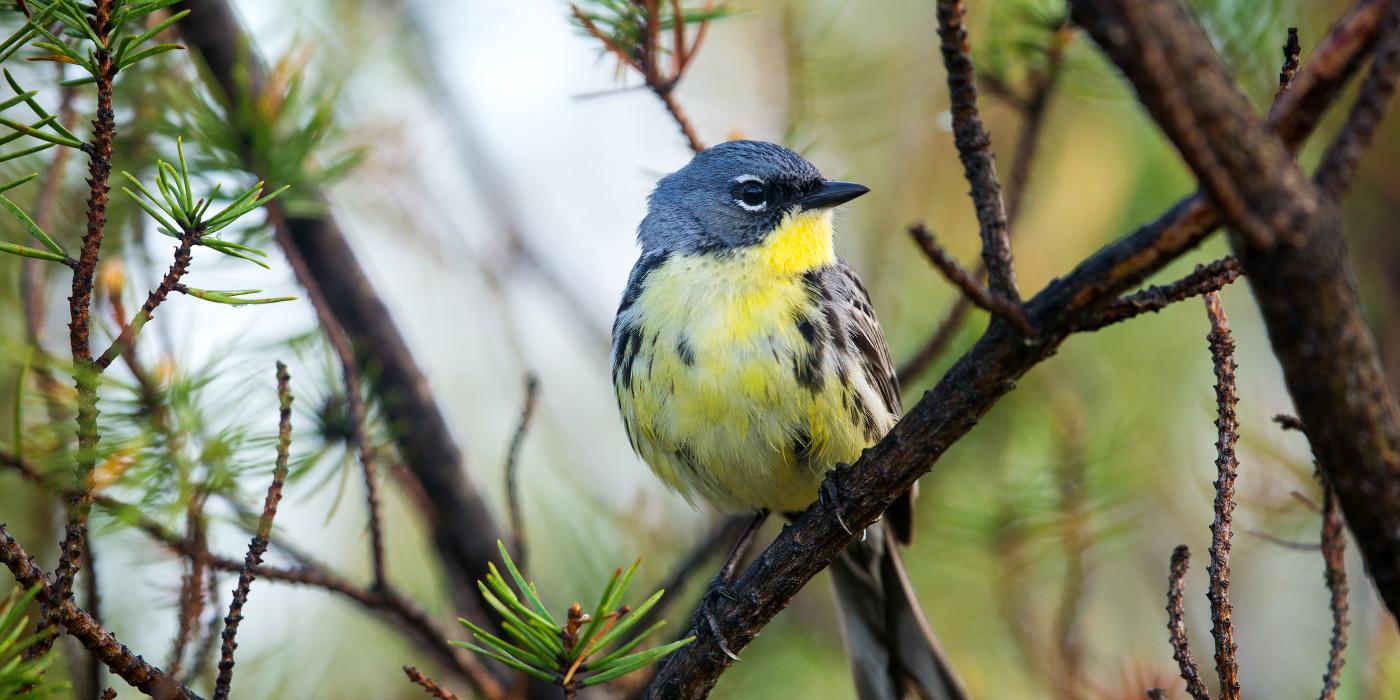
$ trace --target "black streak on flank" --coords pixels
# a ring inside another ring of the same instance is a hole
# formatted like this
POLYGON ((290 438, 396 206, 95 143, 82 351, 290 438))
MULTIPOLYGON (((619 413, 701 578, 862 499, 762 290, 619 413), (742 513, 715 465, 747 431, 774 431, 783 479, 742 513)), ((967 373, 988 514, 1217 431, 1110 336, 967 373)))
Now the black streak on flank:
POLYGON ((698 475, 700 471, 698 461, 691 447, 688 443, 682 442, 676 448, 674 452, 677 459, 694 475, 698 475))
POLYGON ((693 366, 695 362, 695 356, 693 348, 689 345, 687 337, 681 337, 677 344, 676 350, 678 355, 684 364, 688 366, 693 366))
POLYGON ((645 287, 645 282, 648 275, 667 260, 670 254, 669 252, 660 252, 642 256, 635 265, 623 294, 618 310, 619 315, 630 308, 640 296, 645 287))
POLYGON ((614 366, 614 382, 619 383, 625 388, 630 388, 632 377, 632 367, 643 341, 642 332, 638 327, 629 325, 623 329, 618 338, 614 366))

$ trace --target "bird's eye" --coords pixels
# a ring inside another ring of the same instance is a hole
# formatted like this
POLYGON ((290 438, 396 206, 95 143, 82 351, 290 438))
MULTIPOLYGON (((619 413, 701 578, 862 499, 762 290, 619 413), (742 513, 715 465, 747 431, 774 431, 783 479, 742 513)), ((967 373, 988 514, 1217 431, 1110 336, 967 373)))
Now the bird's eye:
POLYGON ((734 199, 745 209, 751 211, 762 211, 766 206, 768 195, 767 189, 763 182, 756 179, 750 179, 736 183, 733 193, 734 199))

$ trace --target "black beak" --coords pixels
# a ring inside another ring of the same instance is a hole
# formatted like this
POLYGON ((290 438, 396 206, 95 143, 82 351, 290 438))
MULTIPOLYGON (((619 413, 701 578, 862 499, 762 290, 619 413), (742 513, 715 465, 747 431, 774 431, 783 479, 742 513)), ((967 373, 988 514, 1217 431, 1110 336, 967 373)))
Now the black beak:
POLYGON ((839 181, 824 181, 817 190, 803 197, 799 202, 803 211, 833 207, 847 202, 869 192, 869 188, 859 184, 839 181))

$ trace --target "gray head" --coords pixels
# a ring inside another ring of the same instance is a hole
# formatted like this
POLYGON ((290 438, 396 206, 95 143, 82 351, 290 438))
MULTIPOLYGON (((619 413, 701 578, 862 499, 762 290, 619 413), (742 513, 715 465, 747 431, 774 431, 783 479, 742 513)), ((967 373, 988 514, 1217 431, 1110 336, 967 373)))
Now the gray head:
POLYGON ((785 216, 798 211, 834 207, 869 191, 861 185, 825 180, 813 165, 792 151, 772 143, 742 140, 723 143, 709 148, 696 155, 689 164, 659 181, 649 200, 649 211, 639 228, 638 237, 644 251, 667 250, 690 252, 725 250, 760 243, 785 216))

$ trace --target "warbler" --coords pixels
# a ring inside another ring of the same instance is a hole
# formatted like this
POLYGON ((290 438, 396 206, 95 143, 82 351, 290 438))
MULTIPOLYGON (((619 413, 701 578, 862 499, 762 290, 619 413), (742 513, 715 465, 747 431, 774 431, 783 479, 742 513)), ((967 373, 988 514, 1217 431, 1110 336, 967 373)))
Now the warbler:
MULTIPOLYGON (((692 503, 699 499, 727 511, 800 512, 816 499, 827 470, 853 462, 892 427, 900 416, 899 392, 886 341, 866 291, 855 272, 834 254, 833 208, 869 192, 863 185, 827 180, 804 157, 775 144, 740 139, 710 147, 656 185, 637 233, 641 252, 626 285, 612 331, 612 376, 626 432, 634 449, 662 481, 692 503)), ((896 540, 908 542, 910 512, 906 494, 885 519, 852 544, 831 568, 858 694, 862 699, 965 697, 914 597, 896 549, 896 540)))

